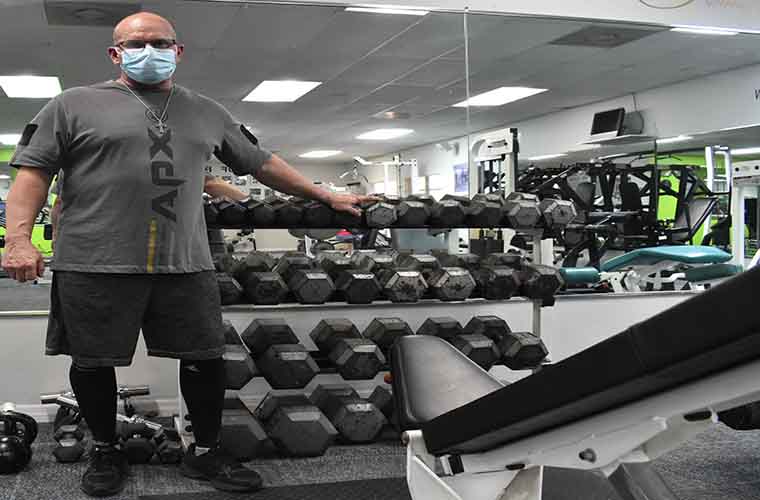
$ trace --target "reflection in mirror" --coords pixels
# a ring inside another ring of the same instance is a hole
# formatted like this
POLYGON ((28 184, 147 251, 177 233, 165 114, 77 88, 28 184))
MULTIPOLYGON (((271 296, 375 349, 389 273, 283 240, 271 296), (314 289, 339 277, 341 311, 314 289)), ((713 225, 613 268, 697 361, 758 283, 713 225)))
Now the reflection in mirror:
MULTIPOLYGON (((642 213, 616 228, 615 235, 602 234, 572 242, 559 237, 557 260, 569 266, 590 264, 596 266, 613 251, 628 251, 641 245, 706 243, 733 251, 735 264, 745 265, 743 243, 732 247, 729 240, 730 212, 735 220, 745 220, 744 209, 737 205, 745 196, 730 197, 732 154, 758 155, 757 120, 752 111, 758 94, 753 85, 745 82, 757 78, 760 55, 755 49, 758 35, 738 33, 683 32, 665 27, 483 15, 467 15, 467 67, 473 151, 470 176, 478 190, 529 191, 541 196, 571 198, 587 220, 591 211, 632 211, 642 213), (516 161, 494 161, 487 145, 509 135, 509 130, 518 131, 520 151, 516 161), (595 188, 587 199, 574 192, 579 186, 595 188)), ((734 224, 734 241, 745 240, 741 226, 734 224)), ((741 167, 751 170, 755 165, 742 161, 741 167)))

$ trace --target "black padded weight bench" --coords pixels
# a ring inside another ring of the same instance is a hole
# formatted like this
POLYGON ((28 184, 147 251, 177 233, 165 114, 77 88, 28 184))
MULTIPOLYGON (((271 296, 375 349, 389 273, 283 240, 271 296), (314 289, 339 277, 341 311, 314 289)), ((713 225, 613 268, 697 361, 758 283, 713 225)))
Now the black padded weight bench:
POLYGON ((394 394, 399 421, 407 449, 407 480, 413 500, 540 500, 544 465, 600 472, 608 477, 624 499, 675 498, 647 463, 676 447, 717 421, 717 412, 760 399, 760 267, 725 282, 596 345, 513 384, 504 386, 443 340, 430 336, 402 337, 391 352, 394 394))

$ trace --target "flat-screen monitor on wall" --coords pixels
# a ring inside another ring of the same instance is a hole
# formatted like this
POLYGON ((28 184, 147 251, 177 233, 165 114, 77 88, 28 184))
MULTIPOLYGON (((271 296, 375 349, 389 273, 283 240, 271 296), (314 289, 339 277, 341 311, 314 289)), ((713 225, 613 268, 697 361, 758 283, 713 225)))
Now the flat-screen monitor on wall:
POLYGON ((591 138, 610 138, 619 136, 623 126, 625 115, 625 108, 619 108, 612 110, 596 113, 593 118, 591 133, 591 138))

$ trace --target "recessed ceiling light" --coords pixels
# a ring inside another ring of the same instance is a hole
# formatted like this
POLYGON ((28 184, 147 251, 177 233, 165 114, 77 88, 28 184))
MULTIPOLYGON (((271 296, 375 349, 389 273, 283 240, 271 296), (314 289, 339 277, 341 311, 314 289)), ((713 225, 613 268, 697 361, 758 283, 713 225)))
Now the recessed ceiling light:
POLYGON ((658 144, 668 144, 688 141, 693 139, 693 137, 692 136, 682 135, 681 135, 673 137, 660 139, 656 140, 658 144))
POLYGON ((467 100, 454 105, 454 107, 475 107, 500 106, 548 91, 548 89, 542 89, 523 87, 501 87, 490 91, 474 96, 467 100))
POLYGON ((740 31, 722 28, 707 27, 683 25, 676 25, 670 31, 702 35, 721 36, 731 36, 738 35, 740 31))
POLYGON ((565 153, 561 153, 559 154, 553 154, 537 156, 528 158, 529 161, 538 161, 554 159, 566 156, 568 155, 565 153))
POLYGON ((356 137, 359 140, 374 140, 372 141, 390 140, 408 135, 414 132, 412 129, 397 128, 399 129, 379 129, 362 134, 356 137))
POLYGON ((571 152, 580 152, 597 149, 601 148, 603 146, 600 144, 580 144, 572 149, 571 148, 571 152))
POLYGON ((760 154, 760 147, 755 147, 751 148, 743 148, 731 150, 731 154, 736 156, 751 155, 760 154))
POLYGON ((395 5, 385 5, 381 4, 377 5, 373 5, 357 4, 358 5, 348 7, 344 10, 351 12, 356 12, 380 14, 402 15, 421 16, 428 15, 429 11, 421 9, 411 8, 407 6, 395 5))
POLYGON ((294 102, 320 85, 322 82, 301 81, 291 80, 284 80, 280 81, 263 81, 243 99, 243 101, 252 102, 294 102))
POLYGON ((58 77, 46 76, 16 75, 10 76, 0 76, 0 86, 9 98, 51 98, 61 93, 61 86, 58 77))
POLYGON ((17 145, 21 138, 21 134, 0 134, 0 144, 13 146, 17 145))
POLYGON ((338 155, 342 153, 342 151, 336 150, 315 150, 299 155, 300 158, 311 159, 321 159, 330 157, 338 155))

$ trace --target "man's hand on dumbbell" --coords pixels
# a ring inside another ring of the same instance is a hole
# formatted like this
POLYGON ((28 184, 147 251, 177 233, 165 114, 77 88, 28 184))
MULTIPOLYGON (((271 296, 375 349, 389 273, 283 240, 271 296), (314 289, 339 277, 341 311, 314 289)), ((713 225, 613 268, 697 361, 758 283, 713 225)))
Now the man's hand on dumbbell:
POLYGON ((334 210, 337 212, 346 212, 359 217, 361 216, 361 211, 358 207, 363 203, 369 202, 380 201, 380 198, 373 196, 339 193, 330 193, 327 200, 327 204, 334 210))

